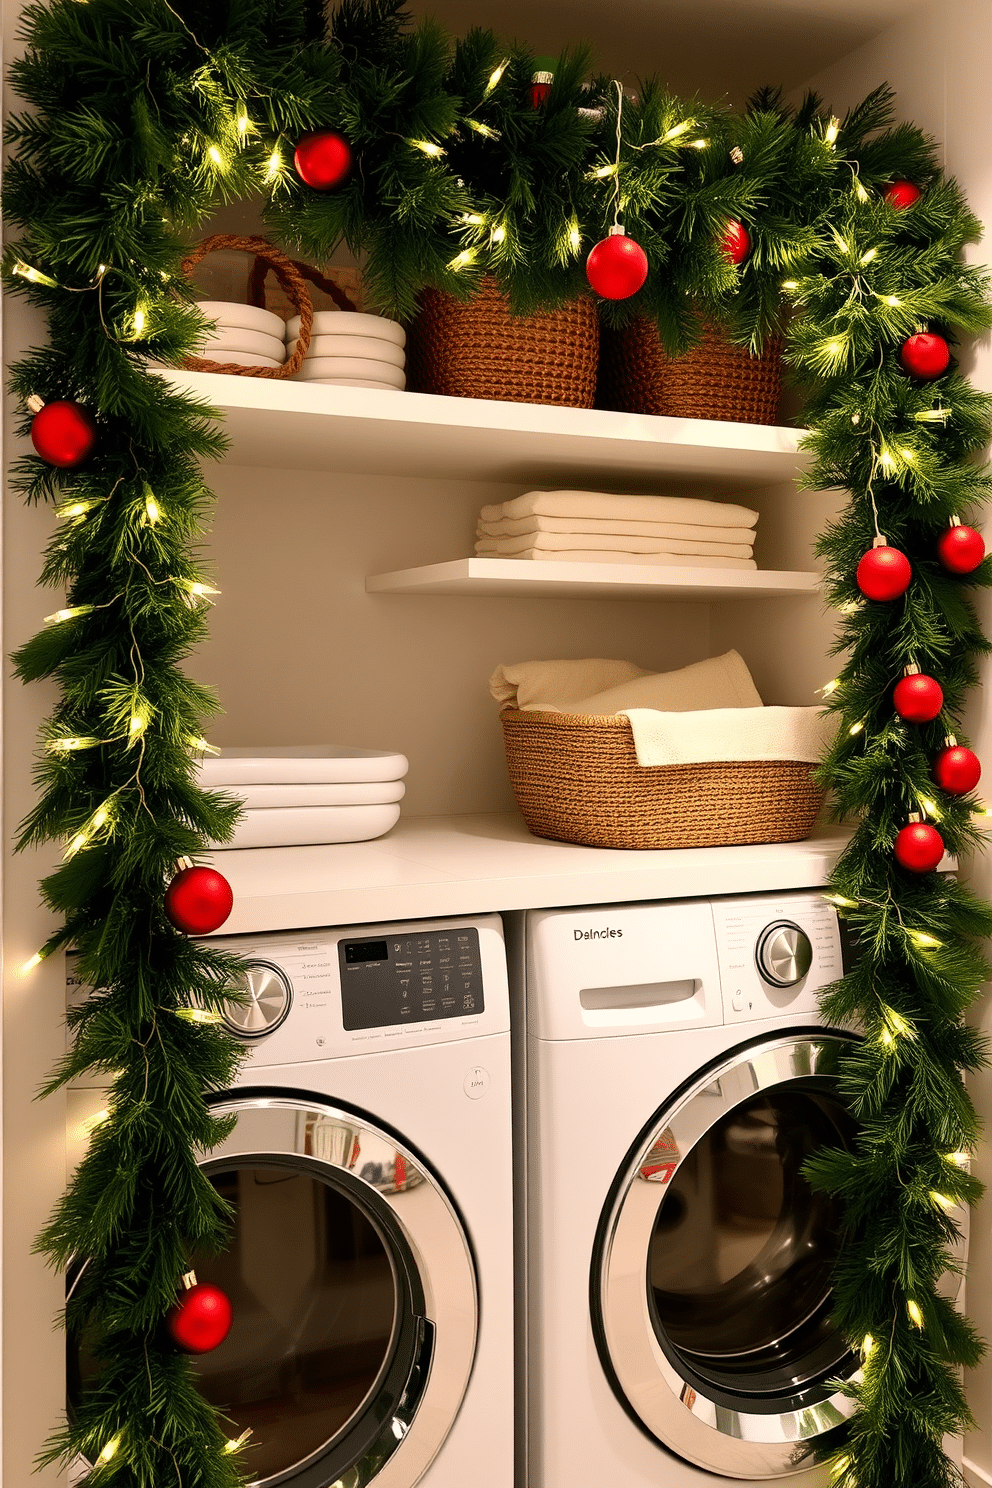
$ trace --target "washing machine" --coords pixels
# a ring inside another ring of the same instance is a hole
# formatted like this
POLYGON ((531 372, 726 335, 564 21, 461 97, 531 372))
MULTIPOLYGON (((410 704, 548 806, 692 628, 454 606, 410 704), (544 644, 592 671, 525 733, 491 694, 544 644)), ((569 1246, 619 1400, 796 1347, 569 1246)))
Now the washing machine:
MULTIPOLYGON (((228 1139, 203 1157, 202 1168, 235 1212, 229 1244, 222 1255, 193 1257, 197 1279, 219 1285, 233 1302, 234 1322, 226 1341, 194 1362, 203 1395, 225 1411, 233 1437, 250 1430, 243 1464, 253 1486, 298 1488, 507 1488, 512 1480, 513 1396, 513 1278, 509 1011, 502 923, 489 916, 212 939, 211 944, 247 958, 246 1003, 231 1009, 232 1026, 248 1052, 235 1086, 212 1102, 215 1114, 234 1118, 228 1139)), ((79 1138, 98 1091, 70 1091, 71 1126, 79 1138)), ((76 1374, 87 1372, 85 1349, 70 1353, 70 1403, 76 1374)))
POLYGON ((830 1321, 830 1276, 839 1241, 839 1214, 832 1198, 811 1191, 800 1169, 821 1144, 850 1144, 855 1128, 838 1094, 838 1064, 854 1035, 821 1026, 816 993, 843 972, 837 913, 816 891, 746 897, 529 912, 516 927, 514 1008, 520 1023, 521 1131, 527 1161, 520 1198, 524 1289, 518 1319, 524 1336, 519 1479, 531 1488, 730 1488, 776 1478, 807 1488, 827 1483, 817 1452, 836 1441, 852 1405, 835 1385, 859 1367, 830 1321))

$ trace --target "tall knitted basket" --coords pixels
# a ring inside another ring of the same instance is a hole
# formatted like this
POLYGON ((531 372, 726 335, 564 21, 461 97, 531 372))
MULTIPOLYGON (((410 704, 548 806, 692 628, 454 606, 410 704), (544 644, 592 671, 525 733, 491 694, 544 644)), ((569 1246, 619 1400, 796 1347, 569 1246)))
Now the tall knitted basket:
POLYGON ((623 411, 688 418, 776 424, 782 385, 782 337, 769 337, 759 357, 731 343, 726 331, 708 323, 703 326, 700 342, 681 357, 669 358, 663 350, 655 324, 640 316, 622 329, 602 329, 598 406, 623 411))
POLYGON ((809 837, 824 800, 824 790, 812 780, 812 764, 789 761, 737 761, 643 767, 638 762, 629 720, 620 716, 586 716, 505 709, 500 713, 510 780, 527 827, 536 836, 594 846, 625 849, 663 849, 794 841, 809 837))
POLYGON ((508 302, 495 280, 486 276, 472 300, 462 303, 447 293, 429 289, 422 294, 419 313, 409 329, 407 353, 407 385, 409 390, 452 396, 592 408, 595 398, 600 327, 592 298, 583 295, 558 309, 527 316, 511 315, 508 302))

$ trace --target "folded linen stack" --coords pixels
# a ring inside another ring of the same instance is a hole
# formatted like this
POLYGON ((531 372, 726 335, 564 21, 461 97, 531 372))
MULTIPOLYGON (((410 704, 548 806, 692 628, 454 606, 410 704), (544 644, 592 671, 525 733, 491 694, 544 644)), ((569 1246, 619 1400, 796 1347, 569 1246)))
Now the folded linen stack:
POLYGON ((475 551, 479 556, 537 560, 756 569, 752 554, 757 512, 741 506, 685 497, 633 496, 570 490, 531 492, 504 503, 485 506, 480 513, 475 551))
POLYGON ((198 768, 201 787, 241 798, 246 808, 229 843, 215 844, 215 850, 367 841, 388 832, 398 821, 408 759, 401 754, 333 746, 284 746, 226 749, 221 757, 202 760, 198 768))
POLYGON ((228 362, 243 366, 280 367, 286 359, 285 326, 282 316, 254 306, 222 301, 203 301, 197 306, 206 319, 216 323, 203 346, 197 349, 197 355, 219 362, 228 362))
MULTIPOLYGON (((313 382, 394 390, 405 390, 405 331, 399 323, 387 318, 364 313, 344 311, 319 311, 314 314, 309 347, 301 368, 295 375, 299 379, 313 382)), ((296 347, 300 326, 300 316, 295 316, 285 325, 286 355, 291 356, 296 347)))

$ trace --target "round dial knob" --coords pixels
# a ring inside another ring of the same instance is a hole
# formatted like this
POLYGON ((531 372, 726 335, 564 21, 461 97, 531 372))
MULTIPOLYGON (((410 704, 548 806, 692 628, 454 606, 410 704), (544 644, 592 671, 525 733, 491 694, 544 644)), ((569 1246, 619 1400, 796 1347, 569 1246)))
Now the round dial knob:
POLYGON ((292 988, 288 977, 276 965, 260 960, 247 961, 244 972, 231 983, 231 990, 244 996, 244 1002, 229 1004, 223 1011, 223 1020, 231 1030, 242 1038, 258 1039, 274 1031, 286 1018, 292 1001, 292 988))
POLYGON ((757 967, 763 979, 773 986, 786 987, 795 985, 805 977, 811 967, 813 956, 811 942, 803 930, 792 922, 780 921, 767 926, 760 935, 755 952, 757 967))

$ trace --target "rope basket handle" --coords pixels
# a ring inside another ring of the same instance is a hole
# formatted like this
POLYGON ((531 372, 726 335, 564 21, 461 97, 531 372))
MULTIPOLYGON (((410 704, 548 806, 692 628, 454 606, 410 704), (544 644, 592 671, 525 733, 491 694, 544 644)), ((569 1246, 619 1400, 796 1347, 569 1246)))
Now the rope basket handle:
MULTIPOLYGON (((326 293, 342 311, 356 312, 357 307, 345 291, 316 268, 301 261, 290 260, 291 265, 304 278, 326 293)), ((248 303, 258 308, 264 308, 264 282, 272 264, 260 256, 255 259, 248 281, 248 303)))
POLYGON ((291 357, 278 368, 238 365, 195 356, 187 358, 183 365, 184 370, 215 372, 234 375, 276 379, 291 377, 300 369, 310 345, 313 314, 311 297, 298 267, 269 240, 258 236, 243 236, 228 234, 216 234, 205 239, 182 261, 181 270, 186 277, 209 252, 226 249, 251 253, 274 271, 277 278, 300 315, 300 329, 296 347, 291 357))

